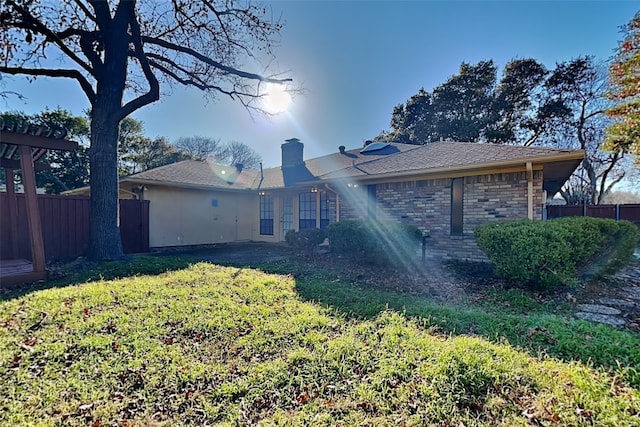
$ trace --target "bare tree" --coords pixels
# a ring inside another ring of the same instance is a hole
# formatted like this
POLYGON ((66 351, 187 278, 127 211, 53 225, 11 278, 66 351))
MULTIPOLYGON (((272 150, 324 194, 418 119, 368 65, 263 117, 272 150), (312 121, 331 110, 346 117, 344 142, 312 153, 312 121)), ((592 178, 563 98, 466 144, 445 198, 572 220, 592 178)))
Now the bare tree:
POLYGON ((282 24, 272 20, 267 9, 250 3, 232 0, 212 0, 159 2, 155 0, 39 0, 6 0, 0 4, 0 14, 3 30, 0 34, 0 72, 31 77, 69 78, 76 81, 90 102, 91 108, 90 182, 91 186, 91 239, 89 254, 93 259, 113 259, 123 256, 117 221, 118 197, 118 124, 129 114, 161 98, 161 85, 183 85, 196 88, 213 97, 222 94, 249 107, 260 97, 260 82, 282 83, 288 79, 270 78, 243 70, 241 60, 251 58, 258 64, 263 54, 268 60, 272 55, 271 46, 282 24))
POLYGON ((242 164, 244 168, 254 169, 258 168, 262 160, 260 155, 245 143, 234 141, 222 144, 219 139, 201 136, 192 136, 190 137, 181 137, 173 144, 176 149, 187 157, 198 160, 203 160, 209 158, 214 158, 217 162, 227 164, 232 166, 242 164))
POLYGON ((210 156, 215 156, 220 151, 221 147, 220 140, 202 136, 191 136, 189 137, 180 137, 173 145, 178 149, 193 159, 202 160, 210 156))
POLYGON ((562 124, 539 142, 559 148, 580 149, 586 151, 584 160, 560 193, 568 203, 584 203, 598 204, 625 176, 625 155, 620 151, 615 152, 603 151, 602 146, 605 136, 605 129, 610 121, 604 113, 609 103, 605 96, 608 86, 605 67, 594 62, 593 58, 585 56, 558 65, 546 83, 550 95, 571 111, 562 124))
POLYGON ((257 152, 247 145, 241 142, 235 141, 231 141, 223 146, 221 151, 219 152, 218 157, 224 162, 230 165, 234 165, 241 164, 245 167, 251 169, 257 169, 262 161, 261 157, 257 152))

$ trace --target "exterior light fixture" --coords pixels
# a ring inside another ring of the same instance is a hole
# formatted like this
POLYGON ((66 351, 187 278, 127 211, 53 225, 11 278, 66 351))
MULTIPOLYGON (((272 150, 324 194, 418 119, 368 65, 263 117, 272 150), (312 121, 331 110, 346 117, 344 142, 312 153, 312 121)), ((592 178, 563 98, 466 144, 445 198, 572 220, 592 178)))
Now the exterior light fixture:
POLYGON ((264 196, 265 194, 265 192, 264 191, 260 191, 258 194, 260 195, 258 196, 264 196))
POLYGON ((349 188, 358 188, 359 186, 359 184, 355 183, 348 183, 347 186, 349 188))
POLYGON ((312 187, 311 190, 312 193, 316 193, 318 192, 318 188, 316 187, 312 187))

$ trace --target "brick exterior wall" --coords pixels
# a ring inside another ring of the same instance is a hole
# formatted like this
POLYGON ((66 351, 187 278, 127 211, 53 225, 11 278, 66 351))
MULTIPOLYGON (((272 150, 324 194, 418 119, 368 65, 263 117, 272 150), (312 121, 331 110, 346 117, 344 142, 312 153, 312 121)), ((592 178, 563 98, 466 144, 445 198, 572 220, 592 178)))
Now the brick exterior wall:
MULTIPOLYGON (((427 255, 431 257, 487 261, 486 256, 478 249, 473 232, 476 226, 489 222, 527 218, 528 212, 527 202, 528 186, 526 172, 516 172, 464 177, 463 211, 463 235, 451 235, 451 188, 452 178, 380 184, 376 185, 376 218, 383 220, 396 220, 414 225, 431 235, 427 242, 427 255)), ((368 201, 366 185, 340 193, 340 220, 367 218, 368 201)), ((543 202, 542 171, 534 171, 534 219, 541 219, 543 202)))

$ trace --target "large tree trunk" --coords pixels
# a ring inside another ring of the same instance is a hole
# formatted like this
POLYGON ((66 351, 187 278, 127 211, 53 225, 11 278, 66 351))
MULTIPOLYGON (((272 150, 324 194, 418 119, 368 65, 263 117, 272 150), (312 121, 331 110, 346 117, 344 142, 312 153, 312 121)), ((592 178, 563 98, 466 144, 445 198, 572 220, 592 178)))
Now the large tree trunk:
POLYGON ((113 120, 114 114, 109 114, 109 102, 97 100, 92 111, 90 158, 91 213, 89 258, 96 260, 103 260, 118 259, 124 256, 118 224, 118 203, 119 199, 117 165, 117 150, 118 122, 113 120))
POLYGON ((100 77, 97 82, 95 99, 92 103, 91 120, 91 134, 90 157, 91 214, 89 258, 96 260, 109 260, 118 259, 124 256, 118 224, 119 186, 117 169, 118 163, 118 154, 117 150, 119 126, 127 69, 127 30, 128 26, 127 13, 132 11, 133 3, 127 3, 128 8, 119 7, 109 25, 108 37, 105 39, 104 68, 99 70, 100 77))

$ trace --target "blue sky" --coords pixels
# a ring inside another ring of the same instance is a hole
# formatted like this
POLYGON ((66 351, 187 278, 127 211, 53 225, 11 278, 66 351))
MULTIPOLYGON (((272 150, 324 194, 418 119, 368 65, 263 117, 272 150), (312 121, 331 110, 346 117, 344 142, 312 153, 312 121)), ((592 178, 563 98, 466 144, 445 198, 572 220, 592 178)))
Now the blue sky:
MULTIPOLYGON (((353 149, 387 128, 393 106, 404 102, 422 87, 429 91, 457 72, 461 63, 492 59, 500 69, 509 61, 516 58, 535 58, 551 69, 558 62, 570 60, 581 55, 592 55, 602 62, 610 58, 620 38, 619 27, 629 21, 638 9, 638 1, 421 1, 399 2, 375 1, 276 1, 264 2, 285 24, 271 69, 288 72, 306 93, 296 97, 289 111, 273 118, 250 116, 242 106, 226 98, 220 98, 214 103, 206 101, 199 92, 178 88, 160 101, 137 112, 132 116, 144 122, 146 134, 151 137, 164 136, 173 141, 182 136, 203 135, 227 141, 236 140, 247 144, 261 154, 266 167, 280 165, 280 144, 287 138, 298 137, 305 145, 305 159, 335 152, 340 144, 353 149)), ((11 99, 0 108, 34 113, 59 106, 80 115, 89 105, 74 81, 43 79, 29 84, 20 77, 5 77, 5 90, 17 90, 27 97, 27 102, 11 99)), ((247 64, 248 70, 262 72, 253 64, 247 64)))

